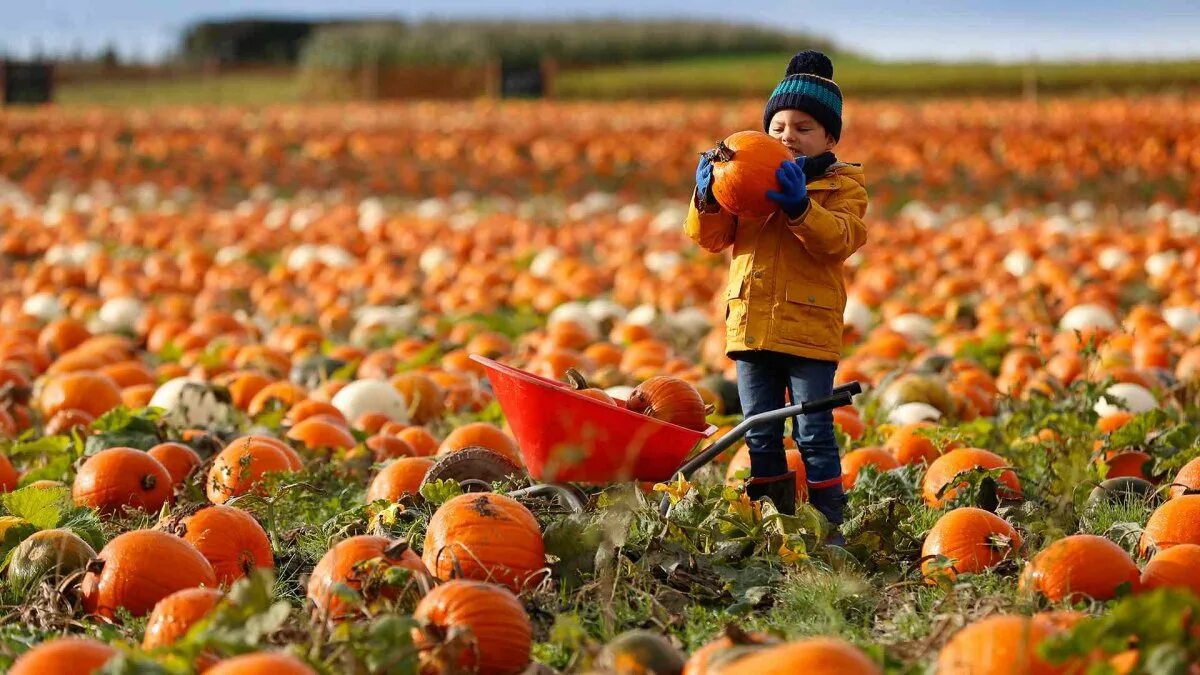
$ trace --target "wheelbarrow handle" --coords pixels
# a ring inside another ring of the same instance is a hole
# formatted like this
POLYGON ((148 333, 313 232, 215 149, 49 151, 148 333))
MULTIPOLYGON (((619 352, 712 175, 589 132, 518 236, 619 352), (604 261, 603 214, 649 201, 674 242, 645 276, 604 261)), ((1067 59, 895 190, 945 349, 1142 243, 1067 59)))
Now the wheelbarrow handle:
MULTIPOLYGON (((679 477, 690 478, 693 473, 710 462, 744 437, 750 428, 794 416, 826 411, 852 404, 852 397, 862 392, 861 383, 854 381, 835 388, 830 396, 818 400, 805 402, 747 417, 727 433, 703 451, 682 465, 671 479, 679 477)), ((669 502, 665 495, 659 510, 664 513, 669 502)))

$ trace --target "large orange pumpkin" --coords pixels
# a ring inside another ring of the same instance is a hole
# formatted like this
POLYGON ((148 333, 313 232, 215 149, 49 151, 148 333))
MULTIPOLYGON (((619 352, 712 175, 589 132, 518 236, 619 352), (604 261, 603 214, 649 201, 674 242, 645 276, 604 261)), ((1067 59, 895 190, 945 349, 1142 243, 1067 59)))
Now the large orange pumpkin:
POLYGON ((1200 544, 1200 494, 1179 496, 1169 500, 1154 511, 1146 525, 1139 546, 1141 556, 1146 557, 1158 551, 1183 543, 1200 544))
POLYGON ((961 629, 943 647, 937 658, 937 674, 942 675, 1010 675, 1016 673, 1024 675, 1056 675, 1065 672, 1064 668, 1048 662, 1039 655, 1038 647, 1058 631, 1048 622, 1021 616, 997 615, 980 620, 961 629))
POLYGON ((117 536, 101 550, 96 560, 91 562, 82 583, 81 593, 85 611, 111 619, 115 618, 117 609, 123 607, 135 617, 143 616, 152 610, 155 604, 175 591, 198 586, 216 586, 216 577, 211 565, 190 543, 169 534, 154 530, 134 530, 117 536))
POLYGON ((42 643, 21 655, 13 664, 10 675, 52 675, 60 673, 90 673, 99 671, 110 660, 116 657, 119 652, 114 648, 101 642, 90 639, 70 637, 51 640, 42 643))
POLYGON ((1147 591, 1162 587, 1181 588, 1188 589, 1200 597, 1200 575, 1196 575, 1200 567, 1200 544, 1179 544, 1160 551, 1154 555, 1144 567, 1141 578, 1142 590, 1147 591))
POLYGON ((249 437, 243 441, 230 443, 215 459, 208 474, 207 495, 210 501, 217 504, 223 503, 233 498, 261 488, 261 482, 266 474, 291 471, 296 469, 285 451, 273 444, 249 437))
POLYGON ((468 580, 454 580, 439 585, 421 600, 412 616, 422 625, 414 631, 414 642, 421 651, 423 666, 431 672, 478 672, 484 675, 517 675, 529 664, 532 641, 532 627, 522 604, 508 589, 494 584, 468 580), (468 630, 473 646, 454 653, 442 653, 441 642, 455 630, 468 630))
POLYGON ((1131 591, 1137 591, 1140 583, 1140 572, 1131 557, 1112 541, 1096 535, 1078 534, 1065 537, 1052 543, 1036 555, 1026 566, 1021 576, 1019 585, 1022 590, 1044 596, 1052 602, 1077 599, 1084 597, 1102 601, 1114 598, 1121 587, 1126 584, 1131 591))
POLYGON ((835 673, 839 675, 881 675, 882 669, 858 648, 842 639, 834 637, 812 637, 765 649, 743 658, 738 659, 717 671, 715 675, 736 675, 742 673, 753 673, 757 675, 782 675, 786 673, 835 673))
POLYGON ((154 607, 148 618, 142 644, 143 649, 148 650, 171 645, 186 634, 191 627, 212 611, 224 596, 220 591, 207 588, 188 588, 175 592, 161 599, 154 607))
POLYGON ((538 522, 528 509, 511 497, 493 493, 468 493, 453 498, 445 503, 436 511, 427 528, 422 557, 429 571, 441 580, 451 579, 459 569, 464 578, 501 583, 518 593, 528 584, 536 584, 540 579, 539 573, 545 566, 544 544, 538 522))
POLYGON ((371 482, 367 492, 367 502, 383 499, 394 502, 406 495, 417 495, 421 484, 429 470, 435 464, 432 460, 422 457, 402 457, 391 462, 381 469, 371 482))
POLYGON ((778 205, 766 196, 767 191, 780 190, 776 174, 783 162, 792 161, 792 154, 783 143, 765 133, 757 131, 743 131, 732 134, 718 143, 716 147, 707 153, 713 165, 712 192, 718 203, 732 215, 747 217, 765 217, 778 210, 778 205))
POLYGON ((1169 493, 1171 498, 1175 498, 1191 493, 1200 494, 1200 457, 1192 460, 1182 467, 1173 480, 1169 493))
POLYGON ((483 447, 503 455, 519 465, 523 463, 515 441, 499 428, 492 424, 485 422, 473 422, 455 428, 441 443, 437 454, 443 455, 474 446, 483 447))
POLYGON ((57 374, 49 378, 39 394, 38 401, 44 418, 48 419, 61 410, 68 409, 81 410, 97 418, 122 403, 120 387, 109 377, 96 372, 86 370, 82 371, 57 374))
MULTIPOLYGON (((987 450, 976 448, 957 448, 935 459, 929 466, 924 477, 922 487, 925 503, 936 508, 955 496, 957 485, 950 485, 956 476, 963 472, 978 468, 989 469, 997 469, 1009 466, 1008 462, 1001 457, 987 450)), ((1006 499, 1020 498, 1022 494, 1021 485, 1014 471, 1007 469, 1000 474, 998 489, 999 496, 1006 499)))
POLYGON ((181 521, 174 532, 193 545, 212 564, 219 584, 229 585, 260 567, 274 569, 274 561, 270 540, 266 532, 254 517, 241 509, 221 504, 216 504, 201 509, 181 521))
POLYGON ((163 505, 172 499, 172 479, 166 468, 157 460, 146 452, 132 448, 115 447, 103 450, 89 458, 80 468, 73 483, 72 496, 77 505, 95 508, 106 514, 118 512, 126 506, 152 512, 158 511, 163 505))
POLYGON ((259 652, 239 656, 223 660, 205 671, 205 675, 317 675, 315 670, 295 657, 281 653, 259 652))
POLYGON ((971 507, 953 509, 941 517, 927 535, 922 548, 922 558, 933 556, 942 556, 949 559, 951 568, 938 569, 932 560, 927 560, 922 566, 926 576, 946 574, 952 579, 959 573, 979 573, 1013 556, 1021 548, 1021 538, 1014 528, 1002 518, 985 510, 971 507))
POLYGON ((398 589, 380 585, 378 579, 365 563, 376 561, 383 567, 397 567, 407 569, 419 574, 426 574, 427 570, 421 559, 402 541, 392 541, 380 536, 360 535, 343 540, 326 552, 312 572, 307 588, 307 596, 324 616, 332 620, 339 620, 354 615, 357 609, 353 603, 340 596, 336 591, 335 585, 344 585, 358 592, 364 601, 369 604, 381 598, 395 599, 398 589))

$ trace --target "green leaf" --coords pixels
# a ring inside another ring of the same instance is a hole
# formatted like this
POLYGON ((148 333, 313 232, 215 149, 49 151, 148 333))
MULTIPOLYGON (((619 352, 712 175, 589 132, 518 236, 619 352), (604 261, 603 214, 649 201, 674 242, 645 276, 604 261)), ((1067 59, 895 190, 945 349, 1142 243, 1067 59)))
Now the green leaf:
POLYGON ((438 506, 455 497, 463 494, 461 487, 457 481, 453 480, 436 480, 436 481, 422 485, 420 489, 420 493, 422 497, 434 505, 438 506))
POLYGON ((26 487, 9 493, 5 493, 0 500, 10 514, 25 519, 39 529, 51 529, 57 527, 64 512, 71 508, 70 489, 63 487, 42 488, 26 487))

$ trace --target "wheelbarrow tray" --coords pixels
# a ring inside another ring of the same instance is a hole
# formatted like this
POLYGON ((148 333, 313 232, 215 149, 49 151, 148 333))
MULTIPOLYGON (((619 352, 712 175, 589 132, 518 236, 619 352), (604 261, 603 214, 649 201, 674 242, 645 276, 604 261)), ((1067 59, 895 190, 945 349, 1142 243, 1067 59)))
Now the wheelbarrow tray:
POLYGON ((471 359, 483 365, 496 398, 516 439, 523 460, 532 478, 544 482, 608 483, 632 480, 657 482, 670 479, 697 445, 716 431, 717 427, 711 425, 701 432, 629 411, 622 400, 615 406, 578 393, 568 385, 508 366, 479 355, 470 355, 471 359))

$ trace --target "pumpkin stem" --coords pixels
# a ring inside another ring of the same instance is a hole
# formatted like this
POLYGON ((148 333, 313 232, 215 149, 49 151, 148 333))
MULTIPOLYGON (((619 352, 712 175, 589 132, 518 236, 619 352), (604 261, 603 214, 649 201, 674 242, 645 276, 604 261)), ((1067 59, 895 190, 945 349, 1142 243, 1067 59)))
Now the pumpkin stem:
POLYGON ((153 489, 156 485, 157 481, 156 477, 152 474, 145 474, 142 478, 140 483, 143 489, 148 491, 153 489))
POLYGON ((575 368, 568 368, 565 373, 565 377, 572 386, 574 390, 581 391, 590 388, 584 376, 575 368))
POLYGON ((710 151, 710 160, 718 162, 727 162, 732 160, 736 152, 722 141, 717 142, 716 147, 710 151))
POLYGON ((406 539, 397 539, 390 543, 383 551, 387 558, 398 558, 404 554, 410 548, 406 539))
POLYGON ((706 416, 713 414, 715 411, 715 404, 707 404, 704 409, 706 416))

